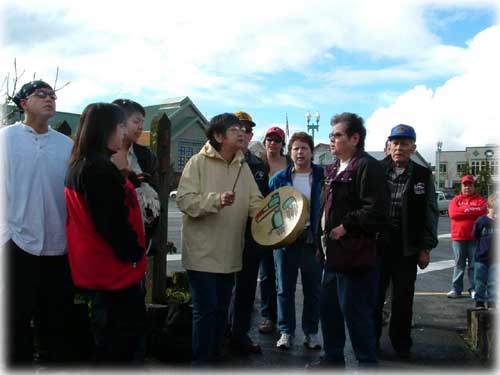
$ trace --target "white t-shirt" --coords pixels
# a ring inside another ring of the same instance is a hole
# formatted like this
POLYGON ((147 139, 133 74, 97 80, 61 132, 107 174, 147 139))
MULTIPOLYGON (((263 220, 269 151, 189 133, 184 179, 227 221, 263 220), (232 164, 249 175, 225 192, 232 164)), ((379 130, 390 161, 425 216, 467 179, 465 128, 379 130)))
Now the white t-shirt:
MULTIPOLYGON (((311 173, 295 173, 292 175, 292 179, 293 187, 302 193, 308 200, 310 203, 311 197, 311 188, 312 184, 311 177, 311 173)), ((310 223, 309 218, 306 224, 306 227, 310 225, 310 223)))
POLYGON ((19 122, 0 129, 0 245, 5 244, 10 238, 23 250, 34 255, 60 255, 66 253, 66 206, 64 194, 64 182, 73 143, 70 138, 50 128, 47 133, 39 134, 31 127, 19 122))

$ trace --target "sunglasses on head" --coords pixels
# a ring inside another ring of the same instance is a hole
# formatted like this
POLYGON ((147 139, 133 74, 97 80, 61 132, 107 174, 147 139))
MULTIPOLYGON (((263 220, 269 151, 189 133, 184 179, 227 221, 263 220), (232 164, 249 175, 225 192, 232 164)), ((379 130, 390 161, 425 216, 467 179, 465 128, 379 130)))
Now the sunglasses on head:
POLYGON ((43 99, 49 96, 51 99, 56 100, 57 98, 57 97, 54 91, 37 91, 26 97, 28 98, 33 96, 43 99))

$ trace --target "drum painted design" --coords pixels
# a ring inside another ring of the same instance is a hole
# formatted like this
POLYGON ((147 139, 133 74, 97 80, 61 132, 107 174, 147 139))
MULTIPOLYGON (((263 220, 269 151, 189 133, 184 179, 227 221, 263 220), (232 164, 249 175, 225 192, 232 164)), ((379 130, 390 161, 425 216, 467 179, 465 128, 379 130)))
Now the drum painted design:
POLYGON ((294 242, 300 235, 304 229, 306 223, 309 216, 309 203, 302 193, 292 187, 282 187, 270 193, 263 201, 263 205, 253 219, 251 226, 252 234, 256 242, 261 245, 275 248, 286 246, 294 242))

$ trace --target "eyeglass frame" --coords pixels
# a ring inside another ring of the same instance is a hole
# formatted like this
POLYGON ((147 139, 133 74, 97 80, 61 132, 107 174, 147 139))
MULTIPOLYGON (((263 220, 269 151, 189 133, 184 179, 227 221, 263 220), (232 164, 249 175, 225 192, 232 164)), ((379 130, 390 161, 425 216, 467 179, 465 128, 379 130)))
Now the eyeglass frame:
POLYGON ((42 99, 49 97, 53 100, 57 100, 57 96, 54 90, 49 92, 42 90, 36 90, 36 91, 26 97, 26 99, 30 98, 31 97, 36 97, 42 99))

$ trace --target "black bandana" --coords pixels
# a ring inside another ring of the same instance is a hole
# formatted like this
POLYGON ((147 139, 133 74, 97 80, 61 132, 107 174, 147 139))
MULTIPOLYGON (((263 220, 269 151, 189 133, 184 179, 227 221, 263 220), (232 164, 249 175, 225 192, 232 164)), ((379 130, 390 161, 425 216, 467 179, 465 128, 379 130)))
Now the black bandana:
POLYGON ((24 84, 18 92, 12 99, 15 104, 20 108, 22 109, 20 102, 21 99, 25 99, 30 95, 36 90, 42 88, 47 88, 53 90, 51 86, 47 83, 41 80, 37 80, 24 84))

